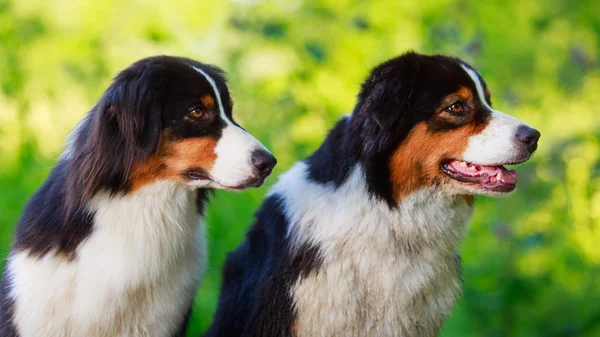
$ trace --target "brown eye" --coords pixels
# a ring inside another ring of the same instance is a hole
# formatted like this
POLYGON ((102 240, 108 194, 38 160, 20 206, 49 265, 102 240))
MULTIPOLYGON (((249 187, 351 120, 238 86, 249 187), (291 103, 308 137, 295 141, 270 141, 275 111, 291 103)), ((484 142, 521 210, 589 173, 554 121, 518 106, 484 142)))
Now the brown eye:
POLYGON ((205 116, 205 112, 202 110, 197 108, 189 112, 189 114, 193 117, 196 118, 203 118, 205 116))
POLYGON ((464 106, 462 102, 458 101, 459 102, 456 102, 447 108, 446 110, 451 113, 458 114, 464 111, 464 106))

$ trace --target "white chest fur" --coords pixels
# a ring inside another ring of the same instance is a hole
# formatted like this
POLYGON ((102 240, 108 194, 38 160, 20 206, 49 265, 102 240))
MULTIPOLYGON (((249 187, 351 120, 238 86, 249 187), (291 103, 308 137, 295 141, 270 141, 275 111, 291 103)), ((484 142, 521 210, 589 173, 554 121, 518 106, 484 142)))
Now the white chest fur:
POLYGON ((385 203, 369 199, 360 168, 356 168, 345 183, 337 189, 313 183, 305 179, 307 167, 302 162, 286 174, 274 189, 274 193, 282 194, 285 198, 286 212, 291 224, 290 237, 298 245, 305 243, 318 246, 322 254, 323 264, 319 269, 295 284, 292 290, 297 315, 296 336, 418 336, 422 337, 435 336, 460 291, 460 267, 457 248, 471 214, 471 208, 464 199, 453 197, 431 189, 424 189, 407 196, 395 211, 391 211, 385 203))
POLYGON ((143 188, 133 194, 111 198, 105 194, 98 194, 89 206, 95 211, 94 229, 90 237, 79 246, 76 259, 70 261, 61 256, 50 253, 39 259, 29 257, 26 252, 15 253, 10 257, 8 269, 11 281, 11 296, 14 301, 14 320, 21 337, 142 336, 170 337, 178 328, 189 306, 206 261, 204 234, 195 205, 195 192, 172 183, 160 182, 143 188))

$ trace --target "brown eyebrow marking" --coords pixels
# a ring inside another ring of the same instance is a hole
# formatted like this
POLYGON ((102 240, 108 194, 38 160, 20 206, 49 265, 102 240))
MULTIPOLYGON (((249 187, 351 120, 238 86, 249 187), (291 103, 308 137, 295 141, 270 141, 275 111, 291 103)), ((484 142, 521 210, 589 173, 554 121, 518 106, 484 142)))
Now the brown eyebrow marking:
POLYGON ((463 86, 456 92, 458 96, 460 96, 463 100, 468 101, 472 101, 473 97, 473 95, 472 91, 468 88, 464 86, 463 86))
POLYGON ((201 98, 201 100, 202 104, 208 109, 213 109, 214 107, 214 100, 210 95, 206 95, 201 98))

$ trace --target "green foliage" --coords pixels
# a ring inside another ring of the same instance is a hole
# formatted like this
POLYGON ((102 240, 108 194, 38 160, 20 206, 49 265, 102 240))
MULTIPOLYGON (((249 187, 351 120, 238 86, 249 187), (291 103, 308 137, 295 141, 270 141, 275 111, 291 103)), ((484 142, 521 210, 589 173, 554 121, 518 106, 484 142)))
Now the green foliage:
MULTIPOLYGON (((139 58, 157 54, 176 54, 219 65, 228 71, 236 106, 236 119, 275 153, 280 163, 269 182, 298 159, 314 151, 336 119, 352 109, 361 80, 378 63, 411 49, 421 52, 450 54, 462 57, 479 68, 492 91, 494 106, 529 122, 542 132, 539 151, 531 162, 521 167, 519 189, 509 197, 497 199, 478 198, 471 229, 461 249, 464 263, 464 295, 444 327, 442 337, 477 336, 600 336, 600 118, 596 111, 600 105, 600 3, 594 0, 451 1, 447 0, 407 1, 382 0, 258 1, 253 0, 221 1, 64 1, 44 2, 0 0, 0 248, 8 253, 14 226, 26 201, 48 174, 69 131, 94 103, 117 72, 139 58)), ((239 194, 217 193, 208 212, 210 268, 196 298, 190 336, 196 336, 208 326, 217 300, 221 266, 227 253, 239 244, 268 186, 239 194)))

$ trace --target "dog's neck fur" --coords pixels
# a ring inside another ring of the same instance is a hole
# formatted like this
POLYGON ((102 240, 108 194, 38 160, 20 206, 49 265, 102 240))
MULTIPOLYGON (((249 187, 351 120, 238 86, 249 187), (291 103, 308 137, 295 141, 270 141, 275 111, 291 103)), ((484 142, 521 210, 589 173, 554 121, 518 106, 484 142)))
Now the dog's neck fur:
POLYGON ((390 208, 388 203, 368 194, 363 171, 359 163, 352 169, 342 185, 336 188, 333 183, 321 184, 307 179, 308 164, 301 162, 283 176, 272 192, 283 196, 285 211, 290 223, 289 235, 293 248, 305 245, 317 247, 322 263, 306 277, 298 280, 292 290, 297 316, 295 328, 298 336, 435 336, 460 291, 460 263, 458 255, 458 244, 464 233, 472 208, 463 197, 449 195, 434 188, 424 188, 404 197, 395 208, 390 208))
POLYGON ((12 301, 13 321, 21 337, 36 336, 160 336, 171 337, 179 329, 188 309, 206 260, 203 228, 199 227, 200 216, 196 207, 196 192, 180 184, 165 182, 156 182, 130 194, 112 196, 104 192, 98 193, 88 205, 94 217, 92 233, 78 246, 74 260, 52 251, 40 257, 28 254, 27 250, 13 252, 8 263, 7 276, 11 285, 9 295, 12 301))

